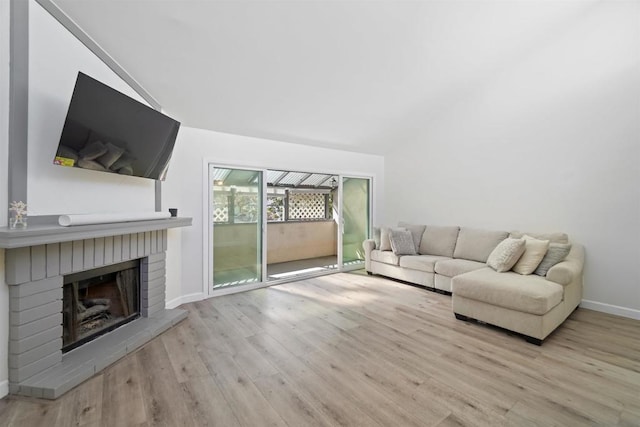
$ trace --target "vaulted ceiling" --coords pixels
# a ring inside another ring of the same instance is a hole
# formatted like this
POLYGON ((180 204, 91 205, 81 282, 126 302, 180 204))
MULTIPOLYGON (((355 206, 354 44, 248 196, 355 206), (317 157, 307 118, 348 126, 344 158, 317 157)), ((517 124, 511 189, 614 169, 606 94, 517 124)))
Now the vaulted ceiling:
POLYGON ((418 142, 443 108, 463 99, 487 78, 521 62, 537 45, 551 41, 554 35, 596 2, 475 0, 413 1, 340 1, 74 0, 52 0, 161 103, 164 110, 187 126, 304 144, 339 147, 359 151, 382 153, 407 141, 418 142))

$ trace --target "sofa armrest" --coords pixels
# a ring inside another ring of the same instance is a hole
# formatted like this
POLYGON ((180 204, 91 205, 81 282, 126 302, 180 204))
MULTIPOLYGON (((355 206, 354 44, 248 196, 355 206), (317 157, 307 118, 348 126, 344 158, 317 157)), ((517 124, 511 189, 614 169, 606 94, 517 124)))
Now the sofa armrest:
POLYGON ((571 250, 564 261, 561 262, 550 268, 546 276, 547 280, 566 286, 582 275, 585 254, 583 245, 573 244, 571 250))
POLYGON ((370 269, 371 261, 371 253, 375 248, 375 241, 372 239, 368 239, 363 242, 363 248, 365 252, 365 270, 369 272, 371 272, 371 267, 370 269))

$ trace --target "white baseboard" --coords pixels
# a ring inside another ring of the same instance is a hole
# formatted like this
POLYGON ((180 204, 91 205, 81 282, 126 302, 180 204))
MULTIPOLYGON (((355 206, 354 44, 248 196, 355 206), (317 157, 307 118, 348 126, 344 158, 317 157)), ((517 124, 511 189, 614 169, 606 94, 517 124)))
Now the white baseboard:
POLYGON ((8 380, 3 380, 5 381, 0 381, 0 398, 3 398, 8 395, 9 391, 9 384, 8 380))
POLYGON ((172 309, 177 307, 183 304, 202 300, 205 298, 203 292, 194 293, 181 296, 172 300, 166 301, 165 306, 168 309, 172 309))
POLYGON ((633 309, 594 301, 586 300, 582 300, 581 304, 580 306, 584 308, 602 312, 634 319, 640 320, 640 310, 633 309))

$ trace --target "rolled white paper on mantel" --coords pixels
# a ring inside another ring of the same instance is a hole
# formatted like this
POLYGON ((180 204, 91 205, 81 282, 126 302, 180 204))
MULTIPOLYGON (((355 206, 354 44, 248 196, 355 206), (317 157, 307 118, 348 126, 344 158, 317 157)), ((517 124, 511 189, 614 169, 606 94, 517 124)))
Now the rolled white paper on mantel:
POLYGON ((122 222, 138 221, 164 219, 172 217, 169 212, 138 212, 136 213, 116 213, 94 214, 78 214, 60 215, 58 222, 60 226, 88 225, 93 224, 115 223, 122 222))

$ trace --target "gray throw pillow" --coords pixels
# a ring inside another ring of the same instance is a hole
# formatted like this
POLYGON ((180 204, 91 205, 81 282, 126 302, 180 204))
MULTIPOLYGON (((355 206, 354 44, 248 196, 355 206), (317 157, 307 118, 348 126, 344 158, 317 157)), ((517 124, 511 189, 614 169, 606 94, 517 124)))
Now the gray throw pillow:
POLYGON ((122 156, 125 151, 124 149, 117 146, 111 143, 106 143, 107 152, 95 160, 101 163, 107 170, 122 156))
POLYGON ((132 164, 135 159, 131 156, 125 152, 125 153, 116 160, 110 167, 111 170, 116 171, 122 168, 128 168, 132 170, 132 164))
POLYGON ((416 252, 418 252, 423 234, 426 228, 426 225, 417 225, 404 222, 399 222, 397 227, 403 228, 407 230, 411 233, 413 239, 416 252))
POLYGON ((125 166, 120 168, 116 171, 120 174, 125 175, 133 175, 133 169, 129 166, 125 166))
POLYGON ((84 148, 80 150, 79 155, 81 159, 86 160, 94 160, 99 157, 106 153, 107 153, 107 147, 100 141, 94 141, 87 144, 84 148))
POLYGON ((416 251, 415 244, 411 232, 407 230, 392 229, 390 235, 390 241, 393 253, 396 255, 415 255, 416 251))
POLYGON ((78 167, 91 170, 98 171, 106 171, 106 169, 99 163, 95 161, 91 160, 80 159, 77 163, 78 167))
POLYGON ((525 251, 525 241, 521 239, 506 238, 492 251, 488 258, 486 264, 498 272, 505 272, 510 270, 515 264, 525 251))
POLYGON ((569 253, 571 248, 571 244, 551 243, 544 257, 534 272, 534 274, 541 276, 545 276, 550 268, 559 263, 563 261, 569 253))

